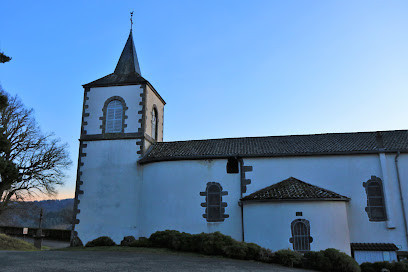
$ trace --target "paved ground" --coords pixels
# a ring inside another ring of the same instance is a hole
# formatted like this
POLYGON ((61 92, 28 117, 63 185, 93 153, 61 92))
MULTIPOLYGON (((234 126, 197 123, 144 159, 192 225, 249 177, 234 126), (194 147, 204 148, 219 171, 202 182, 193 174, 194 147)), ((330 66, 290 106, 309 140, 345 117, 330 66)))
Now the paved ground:
POLYGON ((305 272, 308 270, 292 269, 276 265, 220 258, 205 257, 182 254, 173 254, 151 253, 102 251, 97 252, 83 251, 52 251, 30 252, 20 252, 0 251, 0 272, 40 272, 93 271, 97 272, 102 271, 116 271, 125 272, 130 271, 134 272, 141 271, 184 271, 205 272, 212 271, 239 272, 248 271, 299 272, 305 272))

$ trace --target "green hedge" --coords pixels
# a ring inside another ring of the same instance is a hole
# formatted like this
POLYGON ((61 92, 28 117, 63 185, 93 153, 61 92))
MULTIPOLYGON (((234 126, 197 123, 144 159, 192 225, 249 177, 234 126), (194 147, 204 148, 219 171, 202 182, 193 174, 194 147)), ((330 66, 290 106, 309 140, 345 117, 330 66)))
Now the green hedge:
POLYGON ((274 253, 268 249, 263 248, 256 244, 252 243, 239 242, 230 237, 219 232, 209 233, 192 234, 171 230, 159 231, 154 233, 148 238, 141 237, 139 240, 133 240, 134 237, 125 237, 121 244, 122 246, 141 247, 161 247, 179 251, 194 252, 209 255, 218 255, 237 259, 254 260, 269 263, 277 263, 285 266, 314 269, 318 271, 343 272, 360 272, 360 268, 353 258, 335 249, 327 249, 323 251, 315 252, 308 252, 304 254, 290 250, 279 250, 274 253))
POLYGON ((106 236, 101 236, 103 237, 100 237, 88 242, 85 246, 86 247, 106 246, 115 246, 116 244, 111 238, 106 236))
POLYGON ((382 269, 387 269, 391 272, 408 272, 408 263, 404 261, 400 262, 389 262, 386 261, 382 262, 368 263, 368 262, 361 264, 361 271, 364 272, 381 272, 382 269))

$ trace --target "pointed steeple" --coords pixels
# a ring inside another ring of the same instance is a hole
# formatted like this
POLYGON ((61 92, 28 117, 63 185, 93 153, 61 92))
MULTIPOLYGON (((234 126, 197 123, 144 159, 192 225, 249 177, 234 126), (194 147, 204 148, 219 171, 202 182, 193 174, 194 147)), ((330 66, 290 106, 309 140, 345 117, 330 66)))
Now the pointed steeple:
POLYGON ((114 74, 122 75, 136 73, 139 75, 141 75, 140 69, 136 52, 133 39, 132 32, 131 30, 130 33, 126 43, 119 60, 115 69, 114 74))

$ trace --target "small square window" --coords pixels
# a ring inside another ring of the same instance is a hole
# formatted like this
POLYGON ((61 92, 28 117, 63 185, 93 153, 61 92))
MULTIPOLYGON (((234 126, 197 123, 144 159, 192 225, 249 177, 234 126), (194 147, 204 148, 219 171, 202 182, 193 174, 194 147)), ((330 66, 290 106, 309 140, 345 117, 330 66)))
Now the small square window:
POLYGON ((304 216, 302 214, 304 213, 300 212, 296 212, 296 216, 304 216))

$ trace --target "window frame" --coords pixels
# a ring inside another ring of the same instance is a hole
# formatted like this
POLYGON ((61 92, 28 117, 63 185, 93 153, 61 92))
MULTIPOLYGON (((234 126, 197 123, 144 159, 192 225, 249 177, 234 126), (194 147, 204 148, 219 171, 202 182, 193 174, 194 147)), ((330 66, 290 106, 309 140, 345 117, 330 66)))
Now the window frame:
POLYGON ((124 121, 129 118, 128 117, 125 112, 129 109, 126 105, 125 101, 122 97, 118 96, 112 96, 106 100, 102 109, 103 114, 99 119, 103 122, 100 126, 103 135, 114 135, 123 134, 124 130, 127 126, 126 122, 124 121), (115 100, 118 100, 122 105, 122 124, 120 132, 108 132, 107 129, 107 108, 110 103, 115 100))
POLYGON ((151 130, 151 137, 156 141, 158 141, 158 126, 159 120, 158 111, 156 105, 153 105, 152 111, 151 130), (153 125, 153 115, 155 118, 155 122, 153 125))
POLYGON ((225 207, 227 207, 227 202, 222 202, 222 198, 224 195, 228 195, 228 192, 223 190, 222 186, 218 183, 214 182, 208 182, 205 191, 200 193, 201 196, 205 196, 205 202, 201 203, 201 206, 206 208, 205 213, 202 215, 204 219, 205 217, 207 222, 223 222, 229 215, 225 213, 225 207), (217 188, 217 192, 211 191, 210 189, 215 186, 217 188), (211 203, 212 199, 218 199, 216 204, 211 203), (218 208, 218 212, 214 214, 214 209, 210 208, 218 208))
POLYGON ((368 181, 363 183, 363 187, 365 188, 365 191, 367 199, 367 205, 365 209, 366 212, 369 219, 369 221, 376 222, 380 222, 387 221, 388 217, 387 216, 386 205, 385 201, 383 184, 382 180, 378 177, 374 176, 370 176, 372 177, 368 181), (373 184, 377 185, 381 193, 377 195, 373 195, 373 190, 369 190, 369 186, 375 185, 373 184), (382 211, 382 213, 383 213, 381 217, 376 216, 375 218, 373 215, 373 208, 378 209, 379 207, 382 211), (383 204, 379 206, 377 205, 371 205, 373 202, 369 200, 372 199, 381 199, 381 204, 383 204))
POLYGON ((296 219, 291 222, 291 232, 292 236, 289 240, 289 242, 293 244, 293 250, 299 252, 307 252, 311 250, 311 244, 313 241, 313 237, 310 236, 310 223, 308 220, 304 219, 296 219), (306 234, 295 234, 296 230, 295 228, 297 224, 301 224, 305 227, 306 234), (298 245, 299 239, 300 237, 300 241, 306 242, 304 243, 306 244, 302 247, 298 245))

